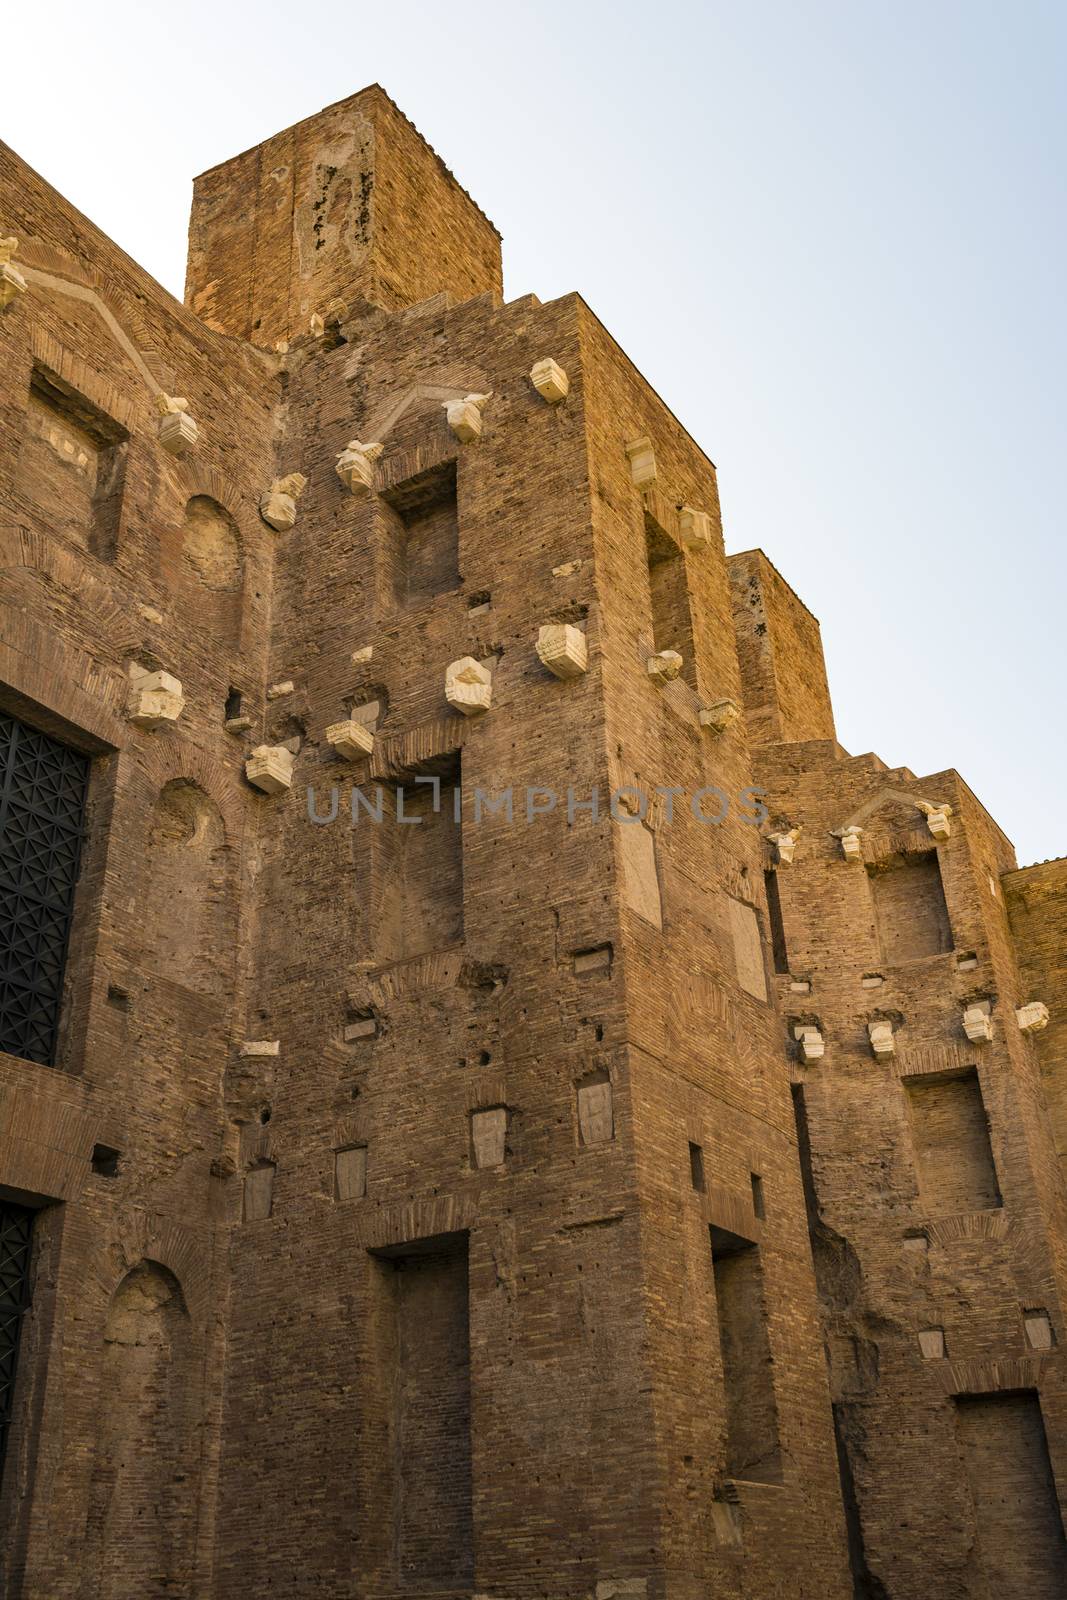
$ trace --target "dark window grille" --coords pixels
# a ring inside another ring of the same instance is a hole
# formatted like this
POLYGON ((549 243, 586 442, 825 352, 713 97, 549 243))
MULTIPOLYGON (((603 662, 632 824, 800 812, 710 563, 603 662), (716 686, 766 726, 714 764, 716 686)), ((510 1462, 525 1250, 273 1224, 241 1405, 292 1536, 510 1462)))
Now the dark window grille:
POLYGON ((35 1212, 26 1208, 0 1199, 0 1476, 2 1476, 7 1437, 13 1403, 21 1321, 29 1302, 29 1271, 32 1229, 35 1212))
POLYGON ((80 851, 89 761, 85 756, 6 715, 0 714, 0 1049, 33 1062, 53 1065, 65 962, 80 851))

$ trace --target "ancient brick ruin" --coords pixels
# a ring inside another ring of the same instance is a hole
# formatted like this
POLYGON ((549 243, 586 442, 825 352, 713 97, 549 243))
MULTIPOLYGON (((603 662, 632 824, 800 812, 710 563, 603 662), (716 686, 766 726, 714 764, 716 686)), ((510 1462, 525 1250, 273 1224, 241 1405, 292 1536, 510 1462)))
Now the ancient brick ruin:
POLYGON ((499 235, 387 96, 373 86, 204 175, 195 186, 184 308, 10 152, 0 146, 0 574, 0 902, 0 1539, 3 1600, 480 1595, 498 1600, 1051 1599, 1067 1593, 1063 1286, 1067 1281, 1067 861, 1017 869, 1010 844, 953 770, 918 776, 837 744, 816 622, 761 551, 724 555, 714 469, 578 296, 502 303, 499 235))

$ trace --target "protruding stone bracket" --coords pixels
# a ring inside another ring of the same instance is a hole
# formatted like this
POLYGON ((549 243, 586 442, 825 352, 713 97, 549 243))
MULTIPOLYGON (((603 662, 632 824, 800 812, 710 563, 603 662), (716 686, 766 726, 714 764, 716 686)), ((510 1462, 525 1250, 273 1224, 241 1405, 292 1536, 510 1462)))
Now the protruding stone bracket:
POLYGON ((868 1034, 873 1054, 879 1059, 892 1057, 896 1051, 894 1032, 892 1022, 885 1020, 868 1022, 868 1034))
POLYGON ((456 438, 462 443, 469 443, 481 436, 483 424, 483 410, 492 396, 491 392, 483 394, 471 393, 461 399, 444 402, 444 407, 448 424, 456 438))
POLYGON ((0 311, 4 311, 22 294, 27 291, 27 283, 21 272, 14 266, 12 258, 18 251, 18 242, 17 237, 12 236, 0 239, 0 311))
POLYGON ((688 549, 701 552, 712 547, 712 520, 709 514, 684 504, 679 512, 678 527, 680 542, 688 549))
POLYGON ((981 1001, 966 1006, 963 1013, 962 1024, 967 1038, 973 1044, 990 1042, 993 1036, 990 1001, 981 1001))
POLYGON ((445 686, 445 698, 451 706, 465 716, 475 716, 488 711, 491 703, 492 685, 492 672, 472 657, 466 656, 449 664, 446 669, 445 686))
POLYGON ((359 760, 373 751, 374 735, 371 729, 363 723, 350 719, 326 727, 326 739, 333 750, 347 761, 359 760))
POLYGON ((130 687, 127 714, 129 722, 147 731, 154 731, 179 719, 185 704, 181 681, 164 671, 149 671, 132 662, 129 669, 130 687))
POLYGON ((575 678, 586 673, 588 669, 588 646, 586 636, 580 629, 572 624, 543 624, 539 630, 536 647, 538 657, 544 666, 557 677, 563 679, 575 678))
POLYGON ((569 382, 566 372, 554 359, 546 357, 536 362, 530 370, 530 379, 534 387, 544 400, 550 404, 557 404, 566 398, 569 391, 569 382))
POLYGON ((657 685, 664 685, 678 678, 684 663, 683 658, 678 652, 670 650, 649 654, 645 664, 648 677, 657 685))
POLYGON ((245 762, 245 771, 248 782, 263 793, 270 796, 276 795, 291 787, 295 757, 293 752, 284 746, 272 746, 262 745, 254 748, 245 762))
POLYGON ((861 864, 863 859, 862 837, 863 831, 862 827, 853 824, 834 831, 833 836, 840 841, 843 856, 845 860, 853 864, 861 864))
POLYGON ((741 707, 732 698, 726 697, 698 710, 698 719, 701 726, 709 729, 717 734, 721 734, 738 721, 741 715, 741 707))
POLYGON ((923 800, 916 800, 915 804, 926 817, 930 833, 935 839, 946 840, 951 836, 951 827, 949 819, 953 813, 953 807, 947 803, 933 803, 923 800))
POLYGON ((303 474, 295 472, 284 477, 274 479, 269 490, 262 497, 260 503, 260 515, 267 525, 280 532, 290 531, 296 520, 296 501, 304 490, 307 480, 303 474))
POLYGON ((651 439, 647 436, 642 436, 629 442, 625 447, 630 466, 632 480, 635 486, 642 488, 655 482, 657 475, 656 461, 651 439))
POLYGON ((382 454, 384 446, 377 442, 364 443, 357 439, 352 439, 337 458, 336 472, 345 488, 352 493, 373 487, 376 461, 382 454))
POLYGON ((825 1052, 825 1041, 819 1028, 806 1024, 796 1024, 793 1029, 794 1038, 797 1042, 799 1058, 805 1064, 810 1064, 822 1058, 825 1052))
POLYGON ((155 396, 160 419, 158 429, 158 438, 162 447, 175 456, 182 456, 198 442, 199 429, 188 409, 188 400, 183 397, 173 397, 161 391, 155 396))
POLYGON ((1047 1005, 1040 1001, 1034 1001, 1017 1008, 1015 1013, 1018 1026, 1021 1032, 1030 1034, 1042 1031, 1049 1023, 1049 1011, 1047 1005))
POLYGON ((802 827, 798 825, 786 832, 773 833, 768 836, 771 842, 775 847, 777 860, 780 865, 792 865, 797 841, 802 827))

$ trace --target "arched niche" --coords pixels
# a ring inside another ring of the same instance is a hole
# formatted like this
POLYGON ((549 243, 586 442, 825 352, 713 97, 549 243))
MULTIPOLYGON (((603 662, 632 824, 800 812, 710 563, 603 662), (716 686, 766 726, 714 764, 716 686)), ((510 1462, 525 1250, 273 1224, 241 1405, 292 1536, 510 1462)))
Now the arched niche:
POLYGON ((205 494, 195 494, 186 502, 182 533, 182 551, 183 563, 197 581, 207 589, 219 593, 230 593, 240 588, 242 575, 241 542, 236 523, 230 512, 218 501, 205 494))
POLYGON ((107 1312, 100 1363, 100 1396, 89 1491, 85 1570, 94 1600, 124 1600, 168 1596, 191 1600, 196 1504, 198 1378, 189 1316, 177 1279, 163 1266, 146 1259, 134 1267, 117 1286, 107 1312))
POLYGON ((164 784, 157 797, 150 820, 146 866, 144 951, 147 963, 166 978, 201 994, 222 995, 225 991, 232 916, 232 872, 223 819, 215 801, 190 778, 174 778, 164 784))

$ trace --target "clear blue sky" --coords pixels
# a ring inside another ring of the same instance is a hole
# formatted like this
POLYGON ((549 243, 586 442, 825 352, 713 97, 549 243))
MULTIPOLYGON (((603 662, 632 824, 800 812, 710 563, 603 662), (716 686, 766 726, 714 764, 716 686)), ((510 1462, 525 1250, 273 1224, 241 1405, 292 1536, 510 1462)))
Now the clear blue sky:
POLYGON ((728 4, 559 3, 248 3, 244 0, 60 4, 23 7, 7 24, 2 137, 179 296, 191 176, 373 80, 383 84, 503 231, 506 297, 580 291, 719 467, 728 549, 761 545, 822 621, 841 743, 922 773, 956 765, 1016 844, 1021 862, 1067 853, 1063 490, 1064 286, 1064 68, 1067 7, 1034 3, 728 4))

